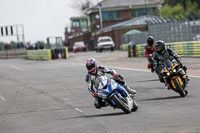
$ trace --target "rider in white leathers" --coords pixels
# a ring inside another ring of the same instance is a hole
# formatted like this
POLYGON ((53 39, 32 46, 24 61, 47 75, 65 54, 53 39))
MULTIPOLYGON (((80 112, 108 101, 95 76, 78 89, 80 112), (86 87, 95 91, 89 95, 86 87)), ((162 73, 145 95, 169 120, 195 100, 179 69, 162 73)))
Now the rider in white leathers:
POLYGON ((97 96, 97 91, 99 84, 102 80, 101 78, 108 78, 105 75, 105 73, 111 74, 116 82, 117 82, 123 86, 128 92, 129 93, 133 95, 137 92, 135 90, 130 88, 125 81, 122 80, 118 75, 114 69, 113 71, 113 69, 100 66, 97 67, 97 63, 95 59, 93 58, 89 58, 86 63, 86 67, 88 71, 88 72, 85 79, 88 84, 88 89, 91 93, 92 95, 95 99, 94 103, 95 107, 100 109, 102 107, 106 105, 102 100, 102 99, 97 96))

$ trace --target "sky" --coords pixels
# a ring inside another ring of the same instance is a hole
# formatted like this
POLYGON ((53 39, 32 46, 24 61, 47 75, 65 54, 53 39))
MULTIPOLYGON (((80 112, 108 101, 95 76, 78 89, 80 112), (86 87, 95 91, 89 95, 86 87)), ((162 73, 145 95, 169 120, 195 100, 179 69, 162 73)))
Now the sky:
MULTIPOLYGON (((91 2, 93 6, 95 4, 96 4, 98 0, 0 0, 0 27, 2 26, 6 26, 22 24, 24 28, 25 41, 28 42, 34 43, 37 41, 42 41, 46 42, 46 38, 48 37, 55 36, 61 36, 64 40, 64 36, 65 28, 70 26, 70 17, 78 17, 84 14, 81 11, 81 5, 87 1, 91 2)), ((16 36, 12 37, 11 36, 7 37, 3 36, 4 37, 0 36, 0 42, 4 42, 17 41, 16 36)))

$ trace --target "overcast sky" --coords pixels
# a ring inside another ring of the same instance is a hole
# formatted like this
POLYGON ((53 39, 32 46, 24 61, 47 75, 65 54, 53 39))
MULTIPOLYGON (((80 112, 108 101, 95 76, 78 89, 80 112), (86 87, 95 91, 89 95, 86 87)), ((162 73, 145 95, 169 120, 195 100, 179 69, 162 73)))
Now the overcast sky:
MULTIPOLYGON (((80 5, 87 0, 4 0, 0 0, 0 26, 23 24, 24 28, 25 37, 25 41, 31 41, 31 43, 34 43, 39 40, 41 41, 45 41, 46 43, 46 38, 50 36, 60 36, 64 38, 64 31, 66 26, 70 26, 70 17, 74 17, 81 16, 81 7, 80 5)), ((1 37, 0 35, 0 41, 9 42, 12 40, 17 41, 16 37, 1 37)), ((88 0, 89 1, 94 5, 97 1, 98 0, 88 0)))

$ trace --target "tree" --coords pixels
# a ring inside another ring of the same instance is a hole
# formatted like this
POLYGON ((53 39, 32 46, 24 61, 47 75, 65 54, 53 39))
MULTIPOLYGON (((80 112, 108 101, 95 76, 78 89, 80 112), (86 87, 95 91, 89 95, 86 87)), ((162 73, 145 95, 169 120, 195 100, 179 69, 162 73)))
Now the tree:
POLYGON ((167 4, 161 8, 161 17, 171 17, 175 16, 175 17, 179 15, 183 15, 184 13, 184 9, 182 5, 178 4, 177 5, 172 7, 167 4))
MULTIPOLYGON (((161 17, 175 17, 173 16, 177 17, 179 14, 179 16, 183 16, 184 15, 188 17, 192 15, 193 16, 197 18, 198 16, 193 14, 195 13, 195 12, 200 15, 200 1, 198 0, 172 0, 174 1, 170 0, 165 0, 165 1, 162 8, 160 9, 161 15, 161 17)), ((191 17, 190 18, 191 20, 191 17)))
POLYGON ((4 49, 5 42, 4 44, 4 42, 0 42, 0 50, 4 49))
POLYGON ((17 43, 15 41, 11 41, 10 44, 11 48, 17 48, 17 43))
POLYGON ((38 41, 35 43, 35 47, 36 46, 41 49, 42 49, 46 48, 47 44, 45 42, 41 41, 38 41))

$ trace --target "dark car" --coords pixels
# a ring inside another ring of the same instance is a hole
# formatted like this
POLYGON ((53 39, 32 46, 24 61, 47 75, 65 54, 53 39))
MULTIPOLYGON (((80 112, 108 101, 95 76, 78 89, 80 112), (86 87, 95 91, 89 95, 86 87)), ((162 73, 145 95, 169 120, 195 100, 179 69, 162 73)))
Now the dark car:
POLYGON ((86 47, 84 43, 85 42, 75 42, 73 48, 73 52, 76 53, 78 51, 82 51, 86 52, 86 47))

